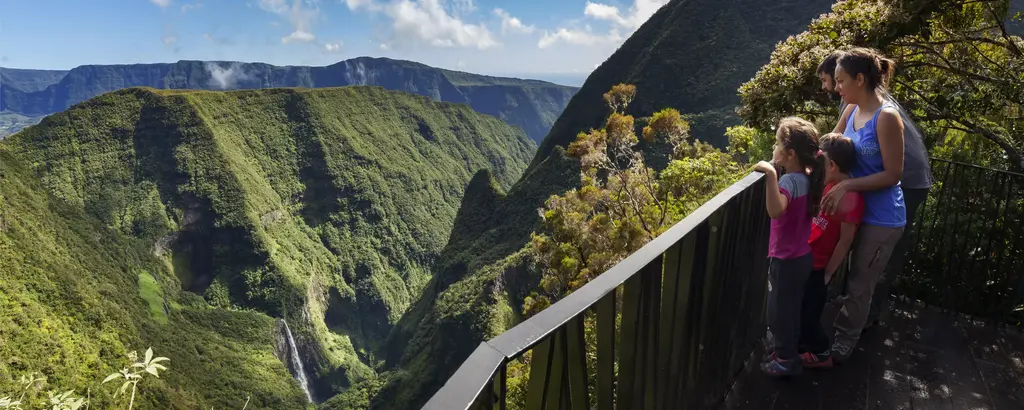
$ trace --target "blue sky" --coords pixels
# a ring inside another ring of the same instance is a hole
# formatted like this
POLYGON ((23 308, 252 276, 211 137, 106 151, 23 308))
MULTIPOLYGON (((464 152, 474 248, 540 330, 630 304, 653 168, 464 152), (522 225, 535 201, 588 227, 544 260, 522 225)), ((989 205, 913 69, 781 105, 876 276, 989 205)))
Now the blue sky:
POLYGON ((82 64, 109 64, 171 62, 184 59, 264 62, 279 65, 324 65, 359 56, 377 56, 412 60, 439 67, 489 74, 543 77, 584 76, 610 55, 634 31, 667 0, 297 0, 0 0, 0 66, 18 68, 69 69, 82 64))

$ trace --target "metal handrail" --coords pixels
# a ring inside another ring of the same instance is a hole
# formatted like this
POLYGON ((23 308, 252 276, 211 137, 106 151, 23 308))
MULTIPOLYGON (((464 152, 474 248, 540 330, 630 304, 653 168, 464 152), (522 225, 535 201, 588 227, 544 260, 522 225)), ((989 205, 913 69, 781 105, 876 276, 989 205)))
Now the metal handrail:
POLYGON ((489 387, 495 374, 504 363, 517 358, 589 308, 594 306, 629 279, 639 275, 646 266, 660 257, 703 224, 730 201, 763 179, 765 174, 753 172, 724 190, 662 234, 611 268, 588 283, 537 314, 490 340, 482 343, 432 397, 422 409, 439 410, 468 409, 474 404, 485 389, 489 387))

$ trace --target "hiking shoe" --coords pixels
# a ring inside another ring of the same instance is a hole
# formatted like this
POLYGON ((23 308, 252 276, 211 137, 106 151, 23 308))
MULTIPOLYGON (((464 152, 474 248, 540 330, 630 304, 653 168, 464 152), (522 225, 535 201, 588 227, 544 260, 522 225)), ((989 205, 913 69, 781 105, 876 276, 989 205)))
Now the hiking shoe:
POLYGON ((854 346, 840 341, 836 341, 833 345, 831 349, 831 356, 835 363, 840 363, 848 359, 852 355, 854 346))
POLYGON ((797 359, 787 360, 781 360, 776 356, 770 361, 761 364, 761 370, 766 374, 772 377, 782 377, 799 375, 803 370, 801 360, 797 359))
POLYGON ((818 354, 810 352, 806 352, 801 355, 802 366, 806 368, 815 369, 828 369, 833 367, 833 361, 830 352, 818 354))

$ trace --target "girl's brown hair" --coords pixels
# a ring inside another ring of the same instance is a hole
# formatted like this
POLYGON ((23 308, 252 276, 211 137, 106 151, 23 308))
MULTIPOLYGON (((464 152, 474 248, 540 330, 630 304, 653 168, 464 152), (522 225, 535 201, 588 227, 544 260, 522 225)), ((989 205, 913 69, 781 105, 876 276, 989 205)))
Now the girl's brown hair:
MULTIPOLYGON (((825 158, 820 153, 819 149, 818 132, 815 126, 808 121, 798 117, 786 117, 781 120, 778 127, 777 139, 785 149, 792 149, 796 154, 801 167, 812 169, 809 175, 810 185, 808 196, 808 213, 810 217, 816 216, 820 210, 820 203, 824 186, 825 172, 825 158)), ((787 170, 788 173, 794 170, 787 170)))
POLYGON ((837 62, 838 66, 842 68, 847 74, 854 78, 859 74, 863 74, 869 91, 874 91, 879 87, 887 88, 896 67, 895 61, 887 58, 876 50, 862 47, 856 47, 845 51, 841 54, 837 62))

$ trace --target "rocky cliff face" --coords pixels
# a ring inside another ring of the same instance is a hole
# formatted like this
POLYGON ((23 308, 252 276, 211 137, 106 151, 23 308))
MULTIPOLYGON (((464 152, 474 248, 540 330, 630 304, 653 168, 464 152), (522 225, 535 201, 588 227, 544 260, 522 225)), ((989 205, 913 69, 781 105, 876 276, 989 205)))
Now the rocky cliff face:
POLYGON ((492 77, 439 69, 414 62, 377 58, 357 58, 322 67, 290 66, 282 67, 265 64, 216 61, 184 61, 162 64, 104 65, 85 65, 70 70, 57 81, 51 82, 60 72, 33 70, 19 70, 3 77, 0 110, 30 116, 42 116, 62 111, 75 104, 104 93, 128 87, 150 87, 158 89, 234 90, 285 87, 321 88, 354 85, 380 86, 390 90, 403 91, 428 97, 437 101, 469 104, 476 111, 498 117, 510 124, 522 128, 532 140, 539 142, 577 89, 540 81, 492 77))

